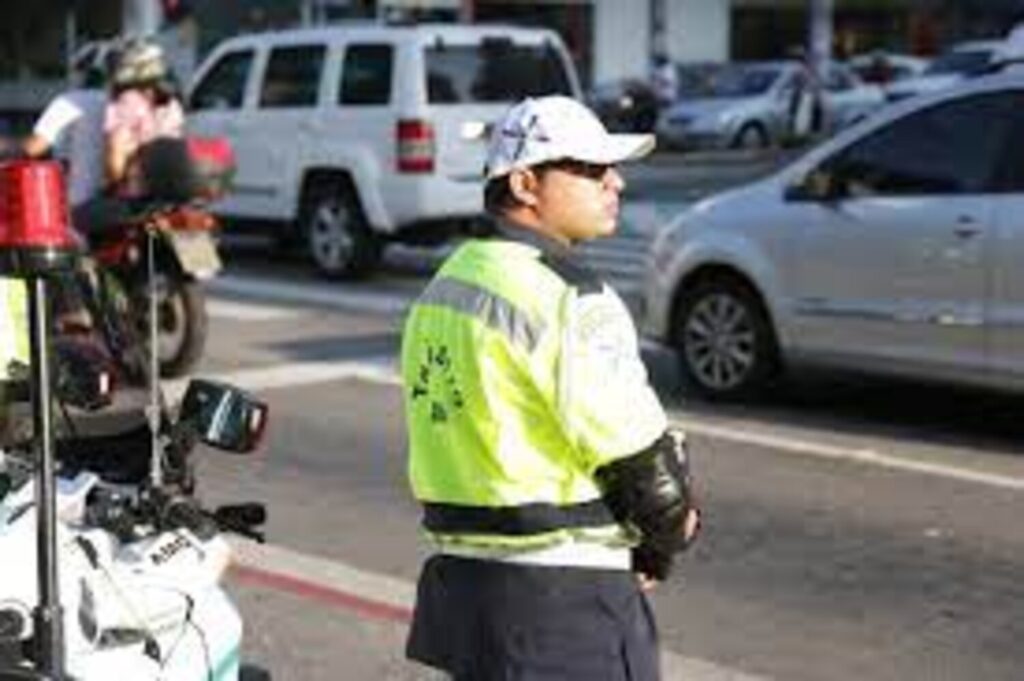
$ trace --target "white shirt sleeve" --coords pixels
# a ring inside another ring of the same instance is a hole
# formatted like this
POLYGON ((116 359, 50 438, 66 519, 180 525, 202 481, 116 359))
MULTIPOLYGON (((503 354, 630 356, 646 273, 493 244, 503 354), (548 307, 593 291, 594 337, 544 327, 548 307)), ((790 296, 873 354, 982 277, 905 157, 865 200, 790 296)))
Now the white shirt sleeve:
POLYGON ((33 129, 33 133, 46 140, 52 145, 59 144, 71 127, 83 114, 83 109, 67 96, 60 96, 50 103, 37 121, 33 129))
POLYGON ((667 426, 667 419, 659 400, 649 382, 646 368, 641 360, 637 332, 625 304, 607 285, 602 293, 571 297, 563 332, 560 408, 572 441, 590 469, 594 469, 613 460, 640 452, 658 438, 667 426))

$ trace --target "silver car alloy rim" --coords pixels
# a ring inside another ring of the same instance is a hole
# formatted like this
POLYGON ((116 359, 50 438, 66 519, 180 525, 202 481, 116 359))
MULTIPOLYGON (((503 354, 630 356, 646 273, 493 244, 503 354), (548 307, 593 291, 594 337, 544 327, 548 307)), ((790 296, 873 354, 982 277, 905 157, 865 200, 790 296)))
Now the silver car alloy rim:
POLYGON ((727 293, 715 293, 702 298, 693 308, 685 323, 683 340, 686 358, 692 372, 701 384, 713 389, 722 390, 731 389, 742 383, 749 375, 754 366, 756 349, 756 336, 748 307, 732 295, 727 293))
POLYGON ((332 199, 318 204, 313 215, 311 227, 311 243, 314 256, 318 264, 326 270, 336 271, 342 269, 351 258, 354 248, 354 241, 347 226, 351 218, 349 210, 340 200, 332 199))

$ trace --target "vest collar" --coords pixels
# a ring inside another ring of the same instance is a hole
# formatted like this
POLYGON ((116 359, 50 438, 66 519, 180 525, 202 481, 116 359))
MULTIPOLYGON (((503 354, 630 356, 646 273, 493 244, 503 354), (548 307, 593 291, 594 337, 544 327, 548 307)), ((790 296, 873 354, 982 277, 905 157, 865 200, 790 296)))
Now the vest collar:
POLYGON ((581 259, 572 248, 551 237, 504 217, 495 218, 496 234, 501 239, 523 243, 534 247, 541 251, 544 256, 561 260, 567 260, 579 263, 581 259))
POLYGON ((589 266, 579 252, 550 237, 503 217, 499 217, 494 219, 495 225, 495 234, 498 238, 521 243, 534 247, 540 251, 539 260, 555 272, 567 283, 575 287, 582 293, 600 293, 603 289, 603 281, 589 266))

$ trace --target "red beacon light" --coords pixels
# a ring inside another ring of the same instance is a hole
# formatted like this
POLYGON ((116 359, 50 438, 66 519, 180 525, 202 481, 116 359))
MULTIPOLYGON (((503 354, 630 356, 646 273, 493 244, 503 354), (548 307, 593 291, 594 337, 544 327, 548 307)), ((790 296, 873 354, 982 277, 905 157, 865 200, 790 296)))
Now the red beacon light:
POLYGON ((66 268, 75 248, 69 230, 65 184, 61 165, 55 161, 18 160, 0 165, 0 252, 4 257, 6 268, 14 275, 40 275, 52 270, 66 268))

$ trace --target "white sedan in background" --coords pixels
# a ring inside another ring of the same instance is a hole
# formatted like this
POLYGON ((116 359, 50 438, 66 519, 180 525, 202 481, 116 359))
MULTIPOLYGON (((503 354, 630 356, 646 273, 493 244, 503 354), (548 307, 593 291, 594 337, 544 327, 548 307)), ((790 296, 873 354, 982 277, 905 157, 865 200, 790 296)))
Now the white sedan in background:
MULTIPOLYGON (((795 92, 805 86, 807 76, 804 67, 794 60, 728 63, 715 73, 704 93, 685 97, 661 113, 656 128, 659 140, 671 148, 764 148, 778 144, 789 137, 792 100, 795 92)), ((826 130, 836 130, 862 119, 885 103, 884 93, 878 86, 866 84, 850 69, 842 64, 832 63, 826 67, 823 79, 824 115, 826 130)))

